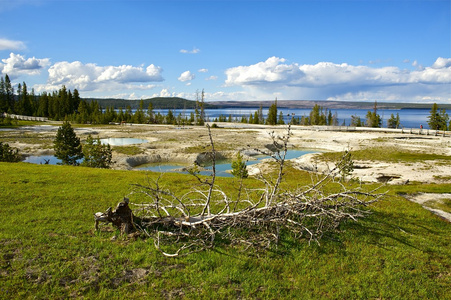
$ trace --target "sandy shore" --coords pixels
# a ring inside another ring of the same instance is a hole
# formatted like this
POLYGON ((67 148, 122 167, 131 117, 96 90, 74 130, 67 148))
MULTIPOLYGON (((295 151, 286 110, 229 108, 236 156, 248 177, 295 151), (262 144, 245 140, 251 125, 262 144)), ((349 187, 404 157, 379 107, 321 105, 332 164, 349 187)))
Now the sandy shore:
MULTIPOLYGON (((131 169, 140 164, 156 162, 171 162, 192 165, 195 161, 202 162, 205 158, 205 152, 210 151, 210 139, 206 128, 193 126, 185 127, 179 127, 163 125, 111 125, 75 128, 77 134, 83 141, 89 133, 95 137, 104 138, 119 137, 147 139, 147 143, 135 145, 140 153, 136 155, 125 155, 115 151, 113 158, 115 162, 113 168, 120 169, 131 169)), ((301 126, 293 126, 289 147, 293 149, 305 149, 321 151, 330 151, 359 150, 371 147, 378 147, 387 151, 395 148, 418 152, 451 156, 451 137, 393 132, 365 131, 331 131, 301 126)), ((354 161, 355 168, 352 175, 364 181, 379 181, 384 178, 391 178, 389 183, 400 184, 410 181, 429 182, 451 182, 451 165, 442 161, 428 161, 403 163, 391 163, 380 161, 354 161)), ((211 130, 216 149, 223 158, 232 158, 238 150, 248 154, 252 154, 252 149, 265 149, 265 146, 271 144, 269 133, 273 132, 277 135, 287 134, 287 126, 272 127, 261 125, 219 123, 228 128, 215 128, 211 130)), ((2 131, 2 140, 17 148, 27 155, 52 154, 52 142, 58 128, 55 124, 20 128, 15 131, 2 131), (34 141, 27 142, 28 138, 17 138, 22 137, 35 137, 34 141)), ((310 154, 293 160, 294 165, 301 169, 308 170, 323 170, 328 167, 323 163, 317 163, 317 154, 310 154)), ((252 155, 247 158, 252 159, 252 155)))

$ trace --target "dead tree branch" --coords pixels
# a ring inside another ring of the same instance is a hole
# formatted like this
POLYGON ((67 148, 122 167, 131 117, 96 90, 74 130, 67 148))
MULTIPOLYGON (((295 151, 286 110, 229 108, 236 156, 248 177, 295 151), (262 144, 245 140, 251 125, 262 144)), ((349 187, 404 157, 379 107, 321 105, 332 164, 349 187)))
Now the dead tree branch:
MULTIPOLYGON (((274 151, 270 155, 278 165, 277 178, 272 181, 261 174, 260 179, 264 184, 263 189, 246 190, 241 184, 237 199, 233 199, 215 183, 215 161, 216 157, 212 133, 207 125, 212 149, 213 175, 209 180, 195 175, 205 188, 193 189, 182 195, 177 195, 159 185, 160 177, 155 181, 146 185, 133 184, 133 193, 140 193, 150 200, 146 203, 129 203, 139 209, 139 217, 134 217, 130 210, 129 214, 136 230, 143 232, 145 236, 152 238, 156 249, 166 256, 173 257, 213 248, 219 237, 234 243, 241 243, 266 248, 279 241, 281 232, 288 233, 299 239, 304 238, 318 243, 323 234, 335 230, 344 220, 356 220, 369 212, 365 207, 381 199, 385 194, 375 189, 367 191, 362 186, 358 187, 336 179, 336 175, 353 162, 343 155, 342 161, 309 186, 289 191, 281 191, 280 186, 283 179, 285 159, 291 134, 290 126, 284 136, 270 134, 274 151), (332 184, 334 192, 329 191, 332 184)), ((104 213, 96 213, 96 228, 99 221, 111 222, 117 227, 124 226, 119 222, 130 222, 123 217, 119 205, 115 211, 108 210, 104 213)), ((132 227, 127 224, 127 232, 132 227)))

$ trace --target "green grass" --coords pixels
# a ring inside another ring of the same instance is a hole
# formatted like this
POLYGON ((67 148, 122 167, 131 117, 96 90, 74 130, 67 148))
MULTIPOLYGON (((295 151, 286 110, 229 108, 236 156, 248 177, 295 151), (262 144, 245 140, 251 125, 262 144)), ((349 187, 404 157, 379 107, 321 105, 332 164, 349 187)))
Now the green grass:
POLYGON ((423 204, 428 207, 441 210, 446 212, 451 213, 451 199, 441 199, 439 200, 431 201, 427 201, 427 202, 423 204))
MULTIPOLYGON (((390 162, 402 162, 406 163, 426 161, 438 161, 442 163, 449 163, 451 160, 451 156, 442 155, 404 150, 400 150, 394 147, 371 147, 361 150, 351 151, 353 161, 354 160, 383 161, 390 162)), ((336 152, 332 152, 328 153, 323 153, 320 158, 330 161, 336 161, 341 157, 342 153, 336 152)))
MULTIPOLYGON (((131 192, 130 183, 146 183, 148 177, 157 178, 154 173, 92 169, 80 167, 0 163, 0 299, 25 298, 49 299, 78 298, 124 299, 179 298, 229 299, 240 298, 279 299, 283 298, 300 299, 332 298, 337 299, 419 299, 447 299, 451 291, 451 225, 417 205, 397 195, 404 193, 450 191, 451 185, 413 184, 391 188, 388 198, 371 206, 372 215, 366 219, 341 225, 339 233, 329 234, 318 245, 284 235, 280 244, 266 252, 255 252, 244 247, 220 244, 215 249, 180 258, 165 258, 155 251, 152 241, 139 238, 135 241, 120 237, 112 242, 116 230, 97 232, 93 230, 93 213, 114 205, 131 192)), ((181 174, 165 174, 161 183, 180 194, 197 184, 196 180, 181 174)), ((287 180, 282 187, 302 186, 311 181, 309 175, 287 168, 287 180)), ((235 179, 220 178, 219 183, 228 191, 235 191, 235 179)), ((252 187, 259 184, 250 178, 248 182, 252 187)))
POLYGON ((144 150, 141 148, 137 146, 114 146, 113 145, 112 150, 118 153, 125 154, 131 156, 138 155, 144 153, 144 150))
POLYGON ((0 132, 0 142, 10 143, 18 141, 22 143, 37 145, 40 145, 41 150, 42 149, 48 149, 53 148, 53 138, 40 136, 35 133, 22 133, 20 134, 16 132, 4 131, 5 132, 0 132))
POLYGON ((47 124, 44 122, 31 121, 23 120, 18 120, 12 119, 12 124, 4 125, 5 124, 0 124, 0 128, 18 128, 22 126, 29 126, 40 125, 47 124))
POLYGON ((441 181, 451 181, 451 176, 436 175, 432 176, 434 177, 434 179, 441 181))
MULTIPOLYGON (((191 146, 183 148, 183 153, 191 154, 196 153, 202 153, 211 151, 211 145, 207 142, 203 145, 199 144, 195 146, 191 146)), ((232 145, 224 143, 216 142, 215 145, 215 150, 218 151, 225 151, 232 150, 234 149, 232 145)))

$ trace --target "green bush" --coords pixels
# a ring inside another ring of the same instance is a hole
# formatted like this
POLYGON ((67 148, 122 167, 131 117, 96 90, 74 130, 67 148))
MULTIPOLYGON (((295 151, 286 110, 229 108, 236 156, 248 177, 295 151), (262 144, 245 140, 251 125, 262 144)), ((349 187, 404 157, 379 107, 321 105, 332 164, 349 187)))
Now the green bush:
POLYGON ((14 148, 9 146, 9 144, 0 142, 0 161, 7 162, 17 162, 21 160, 20 157, 18 150, 19 149, 14 148))
POLYGON ((246 178, 248 177, 248 173, 245 160, 244 162, 243 159, 243 157, 239 151, 236 156, 236 158, 232 163, 231 165, 232 169, 232 175, 239 178, 246 178))
POLYGON ((83 150, 84 160, 81 165, 84 166, 96 168, 109 168, 112 162, 112 152, 111 148, 109 144, 102 144, 99 138, 95 139, 89 134, 87 140, 83 146, 83 150))

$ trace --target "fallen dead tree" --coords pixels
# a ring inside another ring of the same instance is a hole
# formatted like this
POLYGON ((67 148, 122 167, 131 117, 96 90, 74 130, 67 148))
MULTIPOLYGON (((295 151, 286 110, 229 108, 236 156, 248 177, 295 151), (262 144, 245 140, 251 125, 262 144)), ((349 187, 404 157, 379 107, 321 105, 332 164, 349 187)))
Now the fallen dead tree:
POLYGON ((278 169, 277 174, 273 179, 268 175, 261 174, 257 177, 264 183, 260 189, 247 189, 243 187, 243 179, 240 180, 238 195, 233 199, 215 183, 215 152, 213 138, 209 127, 207 125, 212 149, 213 176, 209 177, 199 177, 195 171, 191 173, 199 180, 200 186, 182 195, 177 195, 160 185, 161 176, 156 180, 145 185, 134 183, 132 194, 142 194, 147 199, 146 203, 132 203, 138 216, 133 216, 128 201, 121 202, 113 212, 111 208, 104 213, 96 213, 96 229, 99 221, 110 222, 124 233, 128 233, 134 230, 153 240, 155 246, 164 256, 177 256, 212 248, 219 239, 231 243, 242 243, 253 246, 266 248, 278 242, 283 232, 288 233, 299 239, 318 242, 324 233, 334 230, 345 220, 355 220, 367 214, 366 206, 380 199, 385 195, 377 190, 366 190, 361 186, 356 187, 344 180, 338 180, 338 176, 353 163, 349 158, 350 152, 345 152, 341 160, 325 174, 311 176, 315 179, 310 186, 290 191, 280 191, 280 185, 282 181, 288 144, 291 133, 289 126, 286 135, 278 136, 271 132, 272 145, 270 153, 263 151, 274 159, 278 169), (117 210, 126 212, 122 217, 117 210), (129 218, 123 217, 128 214, 129 218))

